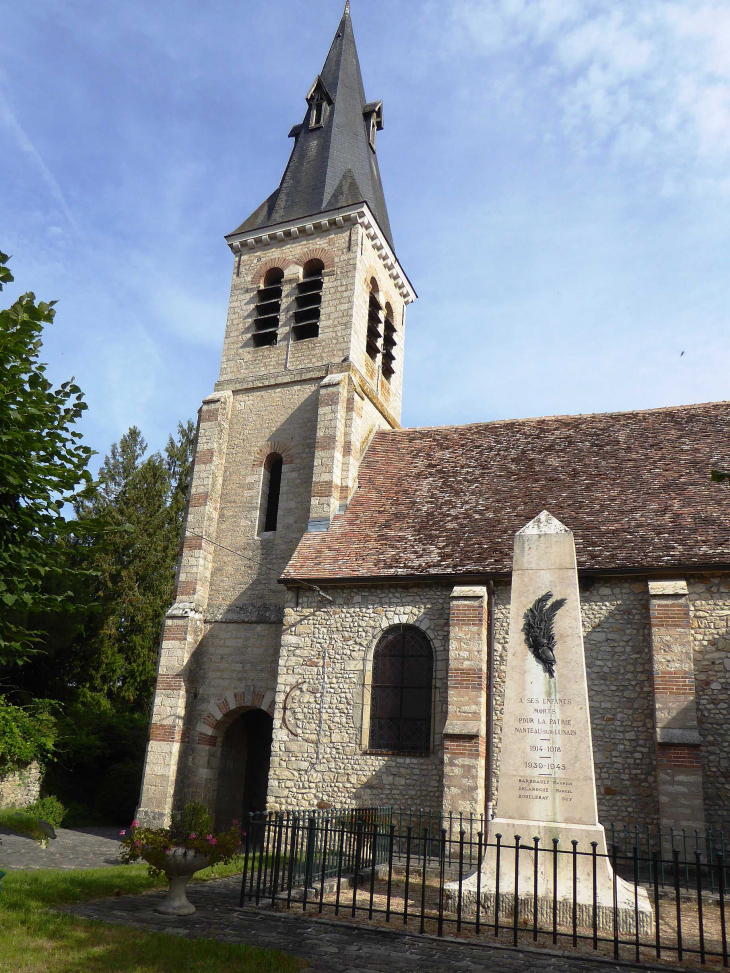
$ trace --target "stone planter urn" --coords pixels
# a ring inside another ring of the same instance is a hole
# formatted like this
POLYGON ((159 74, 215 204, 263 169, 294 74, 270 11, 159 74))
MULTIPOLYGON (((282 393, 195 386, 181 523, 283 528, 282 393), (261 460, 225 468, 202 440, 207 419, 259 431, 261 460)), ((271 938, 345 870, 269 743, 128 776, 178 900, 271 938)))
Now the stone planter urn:
POLYGON ((163 869, 169 881, 169 891, 166 897, 154 910, 161 914, 171 916, 184 916, 193 914, 196 910, 194 905, 187 899, 186 890, 189 881, 194 873, 207 867, 210 861, 210 857, 195 850, 177 847, 166 854, 163 869))

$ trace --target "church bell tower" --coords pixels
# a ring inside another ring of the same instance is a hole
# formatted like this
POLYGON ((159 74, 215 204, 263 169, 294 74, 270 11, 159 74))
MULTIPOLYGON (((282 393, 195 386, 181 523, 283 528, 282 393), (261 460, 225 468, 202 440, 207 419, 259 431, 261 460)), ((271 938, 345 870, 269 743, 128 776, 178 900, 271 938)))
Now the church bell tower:
POLYGON ((322 70, 307 93, 304 120, 292 128, 293 151, 279 186, 226 240, 233 256, 233 277, 219 381, 199 412, 198 435, 174 603, 166 616, 138 819, 146 825, 163 824, 189 800, 204 800, 222 826, 283 796, 269 794, 268 775, 274 721, 282 717, 277 678, 285 596, 279 579, 305 531, 326 531, 356 490, 359 461, 377 429, 398 427, 401 411, 406 306, 417 296, 396 257, 377 159, 377 141, 384 124, 383 103, 366 99, 348 2, 322 70))

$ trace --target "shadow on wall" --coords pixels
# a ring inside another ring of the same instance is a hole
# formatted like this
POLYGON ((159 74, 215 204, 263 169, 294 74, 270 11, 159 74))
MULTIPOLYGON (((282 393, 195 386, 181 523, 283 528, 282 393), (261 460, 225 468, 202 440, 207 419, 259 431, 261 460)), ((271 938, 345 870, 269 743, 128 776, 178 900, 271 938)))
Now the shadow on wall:
MULTIPOLYGON (((312 425, 312 442, 316 433, 316 409, 318 390, 314 390, 263 442, 253 441, 256 429, 241 429, 245 455, 237 465, 233 454, 224 484, 217 532, 230 552, 215 547, 213 584, 205 618, 210 625, 185 666, 184 677, 187 688, 184 722, 186 730, 179 757, 173 806, 178 809, 191 800, 202 800, 215 814, 217 823, 241 818, 244 811, 264 809, 271 751, 271 716, 256 705, 232 711, 207 733, 207 741, 201 742, 197 727, 206 719, 210 702, 240 688, 254 689, 262 696, 275 693, 285 594, 278 580, 308 525, 313 459, 296 453, 293 463, 283 463, 276 531, 260 532, 267 518, 261 515, 261 490, 268 445, 301 443, 301 428, 312 425), (251 502, 246 516, 242 519, 241 497, 251 502), (240 635, 240 647, 232 652, 230 639, 240 635), (245 708, 259 715, 248 717, 245 708)), ((240 414, 236 421, 246 423, 240 414)))
MULTIPOLYGON (((263 453, 254 460, 254 470, 248 470, 243 462, 237 474, 228 476, 221 499, 221 514, 218 526, 219 535, 234 539, 243 530, 242 552, 257 561, 256 566, 250 562, 243 566, 243 574, 247 579, 244 586, 227 594, 227 610, 252 605, 275 606, 281 616, 286 591, 277 583, 308 527, 314 466, 314 448, 308 456, 303 447, 302 429, 311 429, 312 448, 316 436, 318 389, 316 389, 259 445, 263 453), (268 504, 268 488, 272 485, 265 469, 266 458, 266 443, 282 444, 290 448, 297 444, 289 463, 289 452, 285 451, 281 482, 278 491, 278 506, 275 531, 266 531, 266 508, 268 504), (250 515, 242 519, 241 497, 247 496, 251 503, 250 515), (249 488, 246 481, 252 473, 253 485, 249 488)), ((233 554, 218 550, 215 557, 231 568, 230 574, 234 577, 241 574, 242 560, 233 554)), ((229 540, 222 543, 236 551, 237 545, 229 540)))
POLYGON ((245 823, 249 812, 265 811, 272 742, 273 718, 261 709, 250 709, 239 714, 228 727, 221 740, 221 757, 219 766, 215 808, 215 825, 217 829, 226 830, 234 820, 245 823))
MULTIPOLYGON (((648 601, 625 584, 625 599, 606 610, 606 597, 593 588, 581 591, 585 652, 591 720, 599 820, 603 823, 634 824, 656 828, 659 822, 658 789, 656 769, 652 676, 648 601)), ((613 584, 611 598, 615 600, 615 588, 613 584)))
POLYGON ((436 811, 442 806, 443 782, 443 758, 440 748, 426 757, 395 755, 382 756, 383 764, 354 790, 354 807, 378 807, 391 806, 401 809, 415 808, 436 811))

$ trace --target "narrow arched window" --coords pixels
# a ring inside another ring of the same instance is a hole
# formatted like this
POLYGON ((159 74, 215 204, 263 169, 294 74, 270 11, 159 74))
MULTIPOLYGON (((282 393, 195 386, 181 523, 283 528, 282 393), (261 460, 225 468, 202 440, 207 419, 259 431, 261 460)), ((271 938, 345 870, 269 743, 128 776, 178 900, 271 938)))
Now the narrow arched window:
POLYGON ((430 751, 433 672, 433 652, 428 637, 416 627, 403 625, 387 631, 377 643, 373 660, 369 748, 375 750, 409 753, 430 751))
POLYGON ((388 381, 394 373, 395 354, 394 350, 396 346, 396 331, 394 321, 393 311, 390 304, 386 304, 385 311, 382 360, 381 365, 383 375, 388 381))
POLYGON ((277 344, 283 291, 283 284, 284 272, 279 268, 273 268, 265 275, 262 288, 258 289, 255 322, 255 332, 253 336, 254 346, 258 347, 277 344))
POLYGON ((380 300, 378 284, 373 277, 370 283, 370 291, 368 313, 366 348, 367 353, 374 362, 380 353, 380 342, 382 335, 383 310, 380 300))
POLYGON ((272 453, 267 458, 264 464, 262 480, 261 501, 259 523, 259 532, 275 532, 277 528, 281 490, 283 462, 282 456, 277 453, 272 453))
POLYGON ((292 331, 294 340, 297 341, 319 337, 321 309, 324 281, 324 265, 321 260, 313 259, 305 264, 303 270, 303 278, 297 285, 295 320, 292 331))

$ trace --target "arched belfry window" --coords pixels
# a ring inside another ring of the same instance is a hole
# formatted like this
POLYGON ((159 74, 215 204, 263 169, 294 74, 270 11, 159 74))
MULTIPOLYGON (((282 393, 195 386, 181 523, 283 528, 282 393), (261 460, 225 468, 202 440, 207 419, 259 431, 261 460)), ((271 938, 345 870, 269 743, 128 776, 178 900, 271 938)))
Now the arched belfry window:
POLYGON ((383 310, 380 298, 378 285, 374 278, 370 281, 370 289, 367 330, 366 349, 368 355, 375 362, 380 352, 380 343, 382 336, 383 310))
POLYGON ((303 270, 303 278, 297 285, 295 320, 292 331, 294 340, 297 341, 319 337, 319 333, 322 299, 324 284, 324 265, 321 260, 313 259, 305 264, 303 270))
POLYGON ((273 268, 265 275, 262 287, 258 290, 257 297, 255 324, 255 332, 253 336, 254 347, 277 344, 283 291, 283 284, 284 272, 279 268, 273 268))
POLYGON ((390 304, 386 304, 385 308, 382 361, 381 366, 383 375, 387 380, 394 374, 394 370, 396 339, 396 332, 394 320, 393 310, 390 304))
POLYGON ((433 651, 427 636, 414 626, 401 625, 385 632, 377 644, 373 658, 371 696, 369 749, 408 753, 425 753, 430 750, 433 676, 433 651))
POLYGON ((273 532, 277 530, 281 490, 283 463, 282 455, 273 452, 266 459, 263 470, 259 524, 259 532, 273 532))

